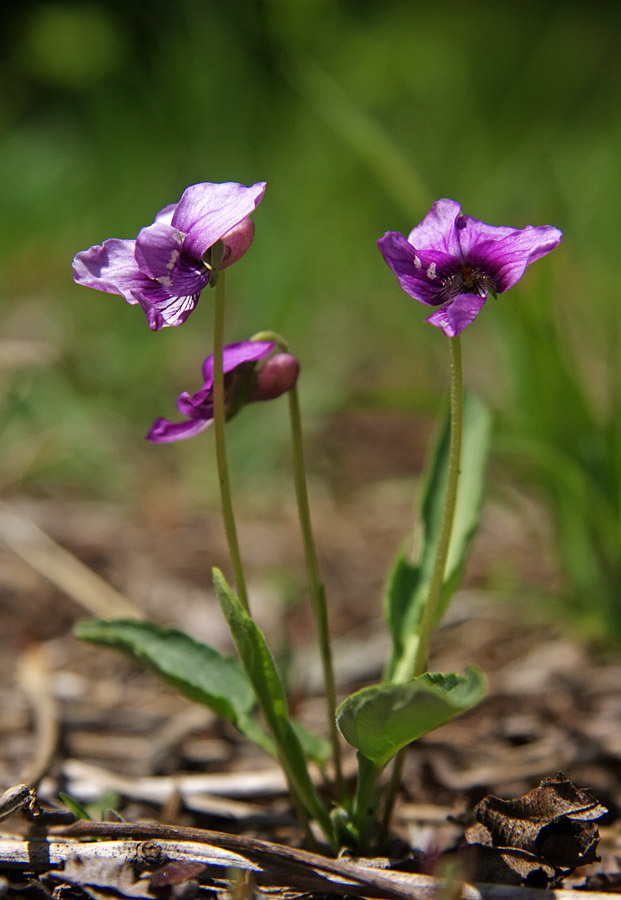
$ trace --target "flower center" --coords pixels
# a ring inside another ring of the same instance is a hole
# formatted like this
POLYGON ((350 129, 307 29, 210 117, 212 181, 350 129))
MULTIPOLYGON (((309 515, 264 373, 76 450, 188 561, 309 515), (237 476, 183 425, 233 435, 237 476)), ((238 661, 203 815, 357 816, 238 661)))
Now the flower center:
POLYGON ((468 263, 462 263, 455 270, 439 274, 443 284, 442 293, 446 295, 446 299, 451 299, 461 294, 475 294, 484 298, 488 292, 495 293, 495 282, 492 276, 475 266, 468 263))

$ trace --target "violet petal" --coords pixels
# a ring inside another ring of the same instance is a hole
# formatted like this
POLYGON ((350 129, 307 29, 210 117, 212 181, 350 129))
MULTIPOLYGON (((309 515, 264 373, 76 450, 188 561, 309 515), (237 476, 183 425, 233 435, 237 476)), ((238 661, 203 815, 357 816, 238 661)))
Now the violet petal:
POLYGON ((497 292, 501 293, 509 289, 521 279, 528 265, 550 252, 561 242, 562 232, 553 226, 527 226, 526 228, 512 231, 500 240, 484 240, 475 244, 469 254, 469 261, 484 268, 494 279, 497 292))
MULTIPOLYGON (((256 362, 266 357, 275 347, 274 342, 264 341, 244 341, 227 345, 223 349, 223 371, 225 375, 245 362, 256 362)), ((213 383, 213 355, 209 355, 203 364, 203 375, 206 386, 213 383)))
POLYGON ((133 295, 135 299, 128 302, 138 302, 145 313, 149 326, 153 330, 159 330, 164 327, 181 325, 185 322, 195 307, 200 297, 200 291, 186 296, 171 296, 158 282, 152 281, 147 292, 133 295))
POLYGON ((462 332, 476 318, 486 301, 487 297, 481 297, 476 294, 461 294, 452 301, 445 304, 425 320, 435 326, 441 328, 447 337, 454 337, 462 332))
POLYGON ((196 261, 183 253, 185 234, 172 226, 157 221, 151 225, 141 229, 136 240, 136 259, 141 268, 166 288, 173 295, 181 296, 199 293, 206 285, 209 279, 209 273, 202 262, 196 261))
POLYGON ((203 387, 202 389, 191 395, 187 391, 180 394, 176 402, 176 407, 181 414, 193 419, 197 418, 206 419, 213 419, 213 387, 211 384, 203 387))
POLYGON ((153 423, 146 437, 147 440, 156 443, 166 443, 188 438, 200 433, 206 429, 211 424, 211 420, 201 419, 192 419, 185 422, 172 422, 164 418, 158 418, 153 423))
POLYGON ((170 288, 170 274, 177 263, 182 252, 185 233, 162 221, 155 221, 154 223, 141 229, 136 239, 136 248, 135 253, 136 259, 141 269, 152 278, 160 280, 166 287, 170 288))
POLYGON ((457 222, 457 234, 463 258, 471 262, 471 254, 478 244, 487 241, 498 241, 520 230, 512 227, 490 225, 468 215, 462 215, 457 222))
POLYGON ((154 221, 157 222, 162 222, 166 224, 171 225, 173 215, 176 209, 177 205, 175 202, 174 204, 170 204, 161 209, 156 215, 154 221))
POLYGON ((416 248, 399 232, 387 232, 377 243, 386 262, 396 276, 402 289, 413 298, 428 305, 435 306, 443 302, 443 284, 437 274, 446 266, 454 264, 453 258, 445 253, 432 250, 420 251, 416 248))
POLYGON ((192 185, 185 190, 174 212, 171 224, 188 235, 184 246, 185 252, 197 259, 201 259, 207 249, 252 213, 262 198, 265 190, 265 182, 259 182, 249 187, 233 182, 218 184, 208 182, 192 185))
POLYGON ((455 201, 448 199, 442 199, 433 203, 431 208, 421 223, 414 227, 408 235, 408 241, 416 248, 422 250, 432 249, 445 252, 457 260, 461 260, 461 249, 457 234, 456 224, 461 214, 461 205, 455 201))
POLYGON ((73 263, 74 280, 79 284, 104 292, 121 294, 128 303, 133 304, 139 302, 133 292, 139 293, 150 285, 150 278, 140 270, 135 258, 135 240, 127 240, 113 238, 107 240, 101 245, 92 246, 87 250, 79 252, 74 258, 73 263))

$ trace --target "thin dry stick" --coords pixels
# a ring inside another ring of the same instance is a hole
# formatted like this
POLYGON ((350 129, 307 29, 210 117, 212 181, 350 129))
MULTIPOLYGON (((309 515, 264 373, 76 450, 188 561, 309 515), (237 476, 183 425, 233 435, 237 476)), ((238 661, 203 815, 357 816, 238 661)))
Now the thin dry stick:
POLYGON ((0 541, 36 571, 95 616, 107 618, 144 618, 143 613, 110 585, 68 551, 60 546, 31 521, 4 502, 0 502, 0 541))
POLYGON ((18 681, 26 694, 31 707, 34 724, 34 736, 35 752, 34 757, 22 774, 23 781, 30 787, 36 787, 49 770, 55 756, 60 736, 60 730, 57 705, 53 690, 51 675, 43 647, 37 645, 26 650, 20 659, 18 673, 18 681))
MULTIPOLYGON (((210 854, 214 847, 238 854, 244 863, 234 863, 239 868, 254 871, 257 882, 262 884, 300 887, 307 891, 333 892, 348 895, 359 893, 362 887, 365 896, 386 898, 386 900, 430 900, 433 891, 417 890, 407 879, 405 884, 400 884, 401 878, 394 879, 383 872, 344 860, 332 858, 245 836, 194 828, 153 824, 95 823, 81 821, 67 828, 55 829, 55 834, 70 837, 96 837, 117 840, 148 842, 149 849, 157 850, 161 845, 164 849, 160 857, 171 858, 168 849, 168 842, 192 842, 192 859, 201 858, 195 855, 200 844, 210 854)), ((432 878, 428 881, 434 892, 438 885, 432 878)), ((85 844, 79 843, 80 855, 85 844)), ((474 894, 471 900, 479 900, 474 894)))
POLYGON ((0 797, 0 821, 12 815, 16 812, 29 811, 33 811, 38 809, 37 799, 34 791, 28 784, 18 784, 4 791, 0 797))
MULTIPOLYGON (((152 824, 98 823, 81 821, 72 826, 54 829, 54 834, 45 843, 49 861, 56 865, 79 856, 82 861, 126 853, 132 859, 140 858, 143 865, 148 859, 177 859, 203 861, 205 865, 233 866, 253 872, 257 882, 266 885, 294 886, 298 889, 399 900, 433 900, 447 882, 431 876, 371 868, 343 859, 334 859, 261 840, 209 830, 152 824), (85 843, 83 838, 100 838, 92 843, 85 843), (81 841, 63 841, 62 837, 81 841)), ((575 890, 538 890, 521 886, 462 883, 461 900, 575 900, 575 890)), ((13 863, 31 865, 36 852, 35 840, 0 840, 0 862, 10 858, 13 863)), ((581 892, 581 900, 609 900, 609 894, 598 892, 581 892)))

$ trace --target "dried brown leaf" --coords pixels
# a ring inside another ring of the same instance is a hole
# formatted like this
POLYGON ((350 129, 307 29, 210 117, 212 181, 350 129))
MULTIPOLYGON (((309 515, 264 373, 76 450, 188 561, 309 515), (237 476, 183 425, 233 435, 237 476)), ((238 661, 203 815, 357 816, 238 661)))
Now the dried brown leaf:
POLYGON ((491 795, 484 798, 473 811, 478 823, 466 831, 466 844, 478 849, 465 852, 476 859, 477 879, 484 881, 491 880, 500 883, 520 883, 505 880, 507 868, 518 874, 523 883, 547 883, 560 874, 567 874, 577 867, 597 860, 596 851, 600 833, 594 821, 605 815, 607 811, 588 788, 576 788, 560 771, 555 777, 544 779, 537 787, 518 799, 507 800, 491 795))

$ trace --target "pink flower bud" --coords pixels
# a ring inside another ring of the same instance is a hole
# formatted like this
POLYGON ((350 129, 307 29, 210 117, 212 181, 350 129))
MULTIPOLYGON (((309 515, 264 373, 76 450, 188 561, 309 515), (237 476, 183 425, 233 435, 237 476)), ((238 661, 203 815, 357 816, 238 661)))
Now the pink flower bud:
POLYGON ((255 227, 251 217, 246 217, 223 236, 222 240, 224 244, 224 253, 220 267, 224 269, 240 259, 246 252, 253 240, 255 227))
POLYGON ((292 355, 287 353, 279 353, 264 363, 256 372, 257 381, 255 389, 251 397, 251 402, 273 399, 278 397, 292 388, 296 382, 299 374, 300 368, 298 360, 292 355))

